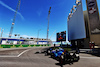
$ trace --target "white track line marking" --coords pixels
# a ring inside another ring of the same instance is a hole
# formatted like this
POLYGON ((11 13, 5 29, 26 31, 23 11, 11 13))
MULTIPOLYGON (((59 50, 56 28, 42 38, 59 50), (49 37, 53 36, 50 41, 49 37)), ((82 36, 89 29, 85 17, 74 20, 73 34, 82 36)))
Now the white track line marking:
POLYGON ((21 53, 16 56, 10 55, 11 56, 7 55, 9 56, 5 55, 1 55, 0 57, 19 57, 26 52, 30 50, 31 49, 28 49, 21 52, 21 53))
POLYGON ((16 56, 0 56, 1 57, 18 57, 16 56))
POLYGON ((18 55, 16 56, 19 57, 26 52, 30 50, 29 48, 28 50, 26 50, 22 52, 18 55))
POLYGON ((92 59, 100 59, 100 57, 79 57, 81 58, 92 59))

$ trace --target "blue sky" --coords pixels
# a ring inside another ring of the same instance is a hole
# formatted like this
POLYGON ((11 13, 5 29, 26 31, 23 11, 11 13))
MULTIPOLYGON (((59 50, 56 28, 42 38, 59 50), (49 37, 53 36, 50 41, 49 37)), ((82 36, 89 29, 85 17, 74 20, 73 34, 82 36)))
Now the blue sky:
MULTIPOLYGON (((73 5, 75 5, 75 0, 21 0, 20 10, 18 12, 15 23, 13 31, 13 35, 16 34, 20 34, 20 36, 25 37, 37 37, 38 30, 41 29, 41 31, 39 33, 39 38, 46 38, 47 34, 47 27, 48 19, 47 21, 49 7, 51 6, 50 22, 49 31, 49 38, 51 37, 51 40, 56 41, 56 33, 59 32, 63 31, 67 31, 67 17, 73 5), (52 37, 50 36, 52 35, 55 30, 56 30, 56 31, 52 37)), ((0 0, 0 28, 4 29, 3 37, 8 37, 9 32, 11 27, 13 16, 14 18, 14 11, 16 8, 16 7, 18 0, 0 0)), ((83 4, 83 10, 86 10, 86 5, 85 0, 82 0, 83 4)), ((97 0, 99 9, 100 9, 100 0, 97 0)))

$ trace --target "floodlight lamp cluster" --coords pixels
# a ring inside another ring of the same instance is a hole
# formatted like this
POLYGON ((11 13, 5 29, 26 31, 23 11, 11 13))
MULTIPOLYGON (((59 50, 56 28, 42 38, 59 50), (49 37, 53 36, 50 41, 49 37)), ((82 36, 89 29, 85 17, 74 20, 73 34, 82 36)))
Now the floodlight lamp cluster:
POLYGON ((81 0, 76 0, 75 6, 74 4, 72 8, 73 9, 71 9, 67 19, 67 21, 69 21, 71 17, 72 17, 74 12, 77 10, 77 5, 78 7, 81 3, 81 0))

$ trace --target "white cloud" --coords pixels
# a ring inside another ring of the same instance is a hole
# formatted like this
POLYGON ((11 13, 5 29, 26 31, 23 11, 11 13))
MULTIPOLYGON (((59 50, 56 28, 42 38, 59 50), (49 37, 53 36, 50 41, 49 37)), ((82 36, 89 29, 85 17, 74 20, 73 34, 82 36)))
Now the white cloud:
POLYGON ((41 11, 37 11, 38 16, 40 17, 42 12, 41 11))
POLYGON ((30 38, 34 36, 22 35, 20 36, 25 38, 29 37, 27 38, 30 38))
POLYGON ((10 20, 13 21, 13 19, 10 20))
MULTIPOLYGON (((0 4, 5 7, 14 12, 15 12, 17 11, 13 9, 4 3, 5 2, 0 1, 0 4)), ((20 12, 17 12, 17 15, 18 13, 23 20, 24 20, 24 18, 20 12)))
POLYGON ((92 30, 92 33, 100 33, 100 30, 96 28, 93 32, 92 30))
MULTIPOLYGON (((31 38, 31 37, 34 38, 34 36, 28 36, 28 35, 21 35, 19 37, 24 37, 24 38, 31 38)), ((9 36, 9 32, 3 32, 3 36, 2 37, 8 37, 9 36)), ((18 38, 18 36, 15 37, 15 35, 14 34, 16 34, 16 33, 14 33, 12 34, 12 38, 18 38)), ((17 33, 18 34, 18 33, 17 33)), ((0 35, 1 35, 1 34, 0 35)))
MULTIPOLYGON (((4 37, 8 37, 9 36, 9 32, 5 33, 4 31, 3 34, 4 37)), ((13 33, 12 36, 13 37, 15 37, 13 33)))

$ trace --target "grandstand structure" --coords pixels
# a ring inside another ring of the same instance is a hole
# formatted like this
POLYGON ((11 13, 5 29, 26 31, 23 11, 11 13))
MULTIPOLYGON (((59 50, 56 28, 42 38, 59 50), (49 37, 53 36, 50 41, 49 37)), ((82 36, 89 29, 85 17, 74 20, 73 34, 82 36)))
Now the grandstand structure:
POLYGON ((48 39, 38 38, 29 38, 31 39, 27 38, 8 38, 0 37, 0 44, 9 44, 7 45, 12 44, 30 44, 28 45, 37 44, 35 45, 40 44, 52 44, 52 41, 50 39, 46 40, 48 39))

